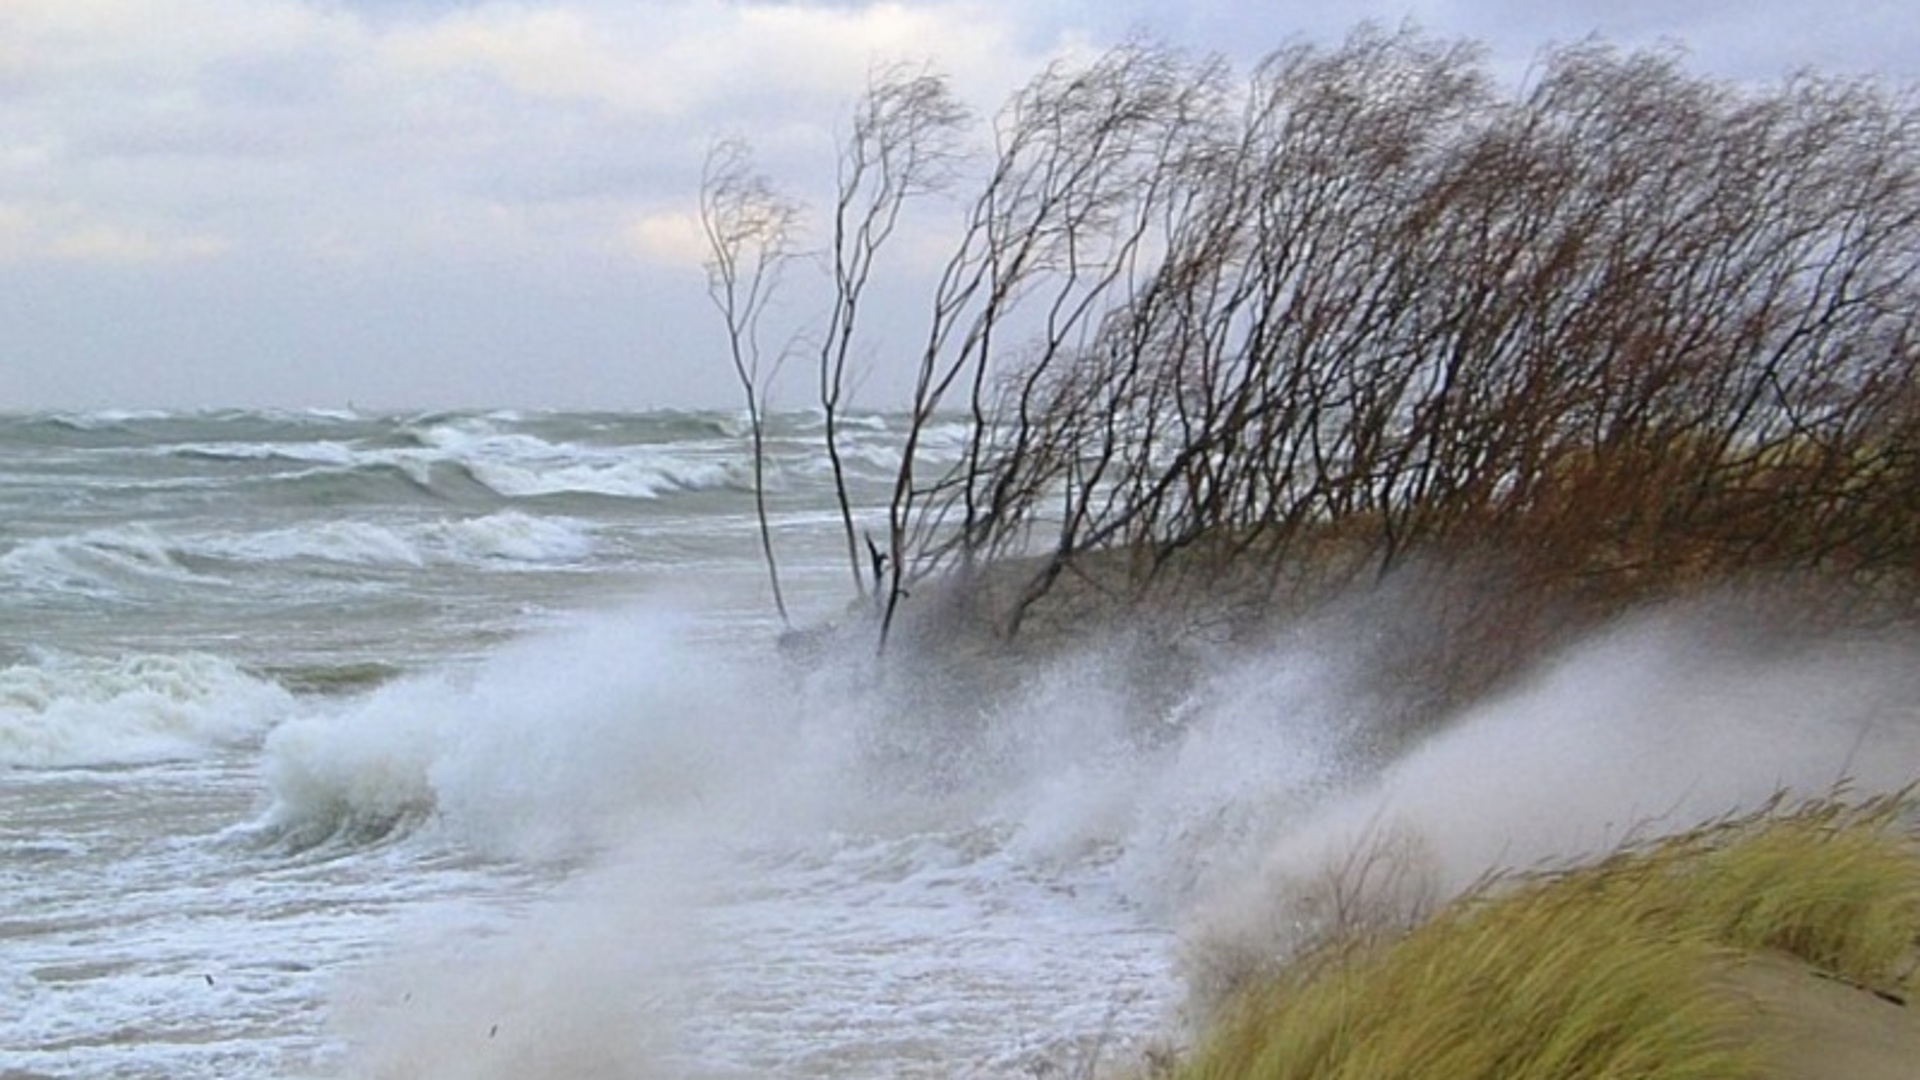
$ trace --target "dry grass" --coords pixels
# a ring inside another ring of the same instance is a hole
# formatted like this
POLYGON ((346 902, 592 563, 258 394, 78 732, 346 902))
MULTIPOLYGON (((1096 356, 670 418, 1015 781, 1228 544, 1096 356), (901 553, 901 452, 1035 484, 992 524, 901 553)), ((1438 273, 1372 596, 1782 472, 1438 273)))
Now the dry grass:
POLYGON ((1783 951, 1835 976, 1886 989, 1899 981, 1920 937, 1920 856, 1916 856, 1913 803, 1904 796, 1851 805, 1834 800, 1780 806, 1619 852, 1597 864, 1555 873, 1492 880, 1397 940, 1331 940, 1277 978, 1242 994, 1173 1074, 1181 1080, 1444 1077, 1450 1080, 1631 1077, 1668 1079, 1759 1076, 1765 1052, 1737 1037, 1741 1003, 1717 987, 1716 972, 1734 950, 1783 951))

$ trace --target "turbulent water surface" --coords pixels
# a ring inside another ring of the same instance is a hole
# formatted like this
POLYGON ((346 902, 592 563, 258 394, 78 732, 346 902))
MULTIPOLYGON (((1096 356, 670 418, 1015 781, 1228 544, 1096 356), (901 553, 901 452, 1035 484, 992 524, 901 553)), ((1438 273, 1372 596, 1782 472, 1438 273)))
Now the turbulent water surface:
MULTIPOLYGON (((229 413, 0 416, 0 1076, 183 1077, 521 1076, 932 1077, 1084 1074, 1177 1034, 1186 981, 1209 957, 1284 941, 1325 852, 1388 827, 1413 830, 1442 887, 1496 863, 1608 843, 1630 822, 1714 814, 1785 785, 1896 784, 1913 767, 1911 657, 1889 645, 1766 658, 1705 646, 1667 622, 1619 632, 1393 762, 1374 760, 1341 643, 1351 628, 1211 664, 1161 716, 1129 706, 1108 655, 1093 647, 1001 702, 923 701, 876 672, 869 652, 797 662, 780 654, 757 547, 745 437, 732 415, 229 413)), ((772 522, 794 606, 803 620, 839 615, 850 587, 816 422, 780 416, 769 451, 772 522)), ((846 449, 855 501, 877 506, 897 465, 898 421, 875 415, 853 425, 846 449)), ((952 449, 959 429, 932 432, 931 453, 952 449)))

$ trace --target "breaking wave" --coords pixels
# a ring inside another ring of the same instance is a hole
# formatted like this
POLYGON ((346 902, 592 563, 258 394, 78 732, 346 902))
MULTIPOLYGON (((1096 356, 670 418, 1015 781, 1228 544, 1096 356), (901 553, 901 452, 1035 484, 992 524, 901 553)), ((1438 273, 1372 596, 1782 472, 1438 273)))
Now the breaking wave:
POLYGON ((275 683, 248 674, 226 661, 205 654, 136 656, 111 659, 80 657, 45 657, 0 669, 0 765, 28 768, 120 766, 200 757, 218 748, 250 742, 292 711, 293 698, 275 683))
POLYGON ((318 561, 361 566, 423 567, 430 565, 479 566, 506 564, 552 565, 574 563, 591 555, 597 547, 591 524, 561 517, 537 517, 513 510, 484 515, 394 526, 362 521, 330 521, 259 533, 205 538, 195 545, 196 553, 206 558, 246 562, 318 561))
POLYGON ((701 642, 672 614, 624 611, 519 642, 463 675, 414 676, 280 725, 264 744, 272 804, 252 833, 292 848, 394 842, 445 844, 503 859, 585 868, 578 889, 483 950, 457 943, 459 979, 423 984, 421 972, 452 968, 433 950, 397 960, 387 982, 342 1005, 368 1072, 395 1060, 456 1061, 421 1011, 450 1021, 480 1013, 510 1017, 477 1076, 554 1071, 588 1047, 622 1046, 619 1069, 679 1073, 686 1046, 624 1044, 629 1022, 730 1049, 729 1069, 759 1074, 803 1054, 806 1075, 880 1074, 911 1055, 895 1013, 916 994, 908 968, 935 962, 939 1015, 983 1026, 962 1041, 996 1055, 954 1066, 996 1075, 1063 1066, 1084 1050, 1057 1040, 1165 1030, 1176 952, 1188 987, 1203 989, 1251 956, 1273 958, 1312 933, 1319 891, 1348 854, 1388 835, 1426 896, 1456 891, 1490 870, 1600 853, 1636 831, 1682 829, 1787 793, 1818 796, 1844 781, 1863 793, 1905 786, 1920 755, 1920 668, 1906 645, 1805 642, 1786 650, 1677 615, 1620 626, 1412 742, 1383 741, 1365 626, 1330 627, 1245 653, 1188 650, 1171 681, 1131 641, 1114 640, 1032 669, 1017 688, 997 695, 911 676, 911 656, 882 671, 861 647, 790 666, 748 642, 701 642), (694 912, 722 940, 693 966, 723 973, 724 1003, 686 998, 684 1014, 599 1008, 597 1003, 647 1001, 678 977, 612 945, 694 912), (983 996, 1049 1010, 1050 1043, 993 1038, 995 1003, 971 1013, 965 989, 1009 976, 1022 981, 983 996), (1090 972, 1143 988, 1117 1003, 1085 982, 1090 972), (1023 958, 1004 972, 993 961, 1038 940, 1070 952, 1023 958), (411 1003, 379 998, 397 985, 420 994, 411 1003), (821 978, 832 1002, 807 1013, 821 978))
POLYGON ((388 684, 359 699, 288 721, 267 736, 265 772, 274 800, 254 831, 297 848, 340 839, 351 841, 408 831, 429 818, 458 841, 495 855, 536 859, 577 857, 645 824, 645 816, 693 804, 728 771, 723 759, 732 741, 746 736, 737 726, 747 668, 722 673, 718 660, 685 643, 686 629, 668 616, 587 619, 570 631, 530 639, 503 650, 476 671, 414 676, 388 684))
POLYGON ((0 573, 27 588, 71 592, 108 597, 143 582, 157 580, 198 583, 212 580, 183 563, 180 550, 152 528, 140 524, 84 531, 75 535, 36 538, 19 543, 0 556, 0 573))

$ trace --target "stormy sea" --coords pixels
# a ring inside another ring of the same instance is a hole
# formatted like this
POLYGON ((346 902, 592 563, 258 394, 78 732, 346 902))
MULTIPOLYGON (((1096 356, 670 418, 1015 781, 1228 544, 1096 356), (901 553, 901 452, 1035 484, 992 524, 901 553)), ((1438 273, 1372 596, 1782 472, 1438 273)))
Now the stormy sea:
MULTIPOLYGON (((1179 693, 1143 704, 1120 669, 1136 655, 1094 633, 1009 695, 916 697, 885 678, 872 649, 783 650, 760 553, 748 433, 733 412, 225 412, 24 414, 0 417, 0 1077, 1092 1077, 1182 1045, 1196 992, 1223 966, 1284 945, 1314 909, 1299 900, 1354 845, 1389 834, 1441 892, 1486 872, 1605 848, 1649 827, 1700 821, 1787 791, 1894 788, 1920 767, 1914 651, 1891 640, 1756 645, 1659 613, 1610 630, 1416 741, 1381 752, 1355 650, 1382 612, 1334 613, 1253 647, 1194 649, 1179 693)), ((774 416, 766 455, 769 522, 795 623, 847 621, 854 587, 817 415, 774 416)), ((852 499, 866 524, 884 520, 904 418, 854 416, 842 445, 852 499)), ((930 464, 960 451, 959 422, 926 432, 930 464)))

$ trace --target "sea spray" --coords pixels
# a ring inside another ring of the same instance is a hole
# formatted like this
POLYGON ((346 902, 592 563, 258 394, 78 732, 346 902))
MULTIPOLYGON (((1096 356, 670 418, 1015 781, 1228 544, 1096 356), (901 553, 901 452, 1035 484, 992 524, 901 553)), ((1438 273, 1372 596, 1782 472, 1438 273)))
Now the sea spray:
POLYGON ((1266 838, 1257 857, 1191 906, 1183 920, 1189 978, 1204 998, 1355 919, 1403 920, 1496 872, 1569 865, 1628 842, 1684 830, 1730 814, 1757 809, 1776 796, 1810 798, 1842 791, 1863 796, 1897 790, 1920 779, 1920 652, 1900 641, 1832 639, 1729 624, 1707 611, 1679 608, 1629 619, 1554 659, 1509 691, 1470 707, 1359 782, 1329 793, 1306 815, 1266 838))
POLYGON ((347 811, 376 817, 430 804, 429 825, 405 833, 409 845, 450 843, 497 857, 544 860, 566 871, 568 883, 494 940, 428 935, 342 982, 334 1009, 357 1075, 910 1075, 953 1066, 994 1076, 1085 1053, 1112 1023, 1131 1033, 1160 1013, 1148 973, 1160 968, 1165 936, 1139 922, 1108 886, 1101 852, 1014 850, 1021 820, 1063 756, 1123 753, 1113 711, 1098 705, 1044 721, 1007 702, 967 715, 913 709, 911 693, 874 670, 870 652, 795 668, 775 656, 697 640, 670 614, 609 612, 504 650, 460 682, 411 681, 378 690, 356 707, 288 726, 267 747, 282 823, 347 811))
POLYGON ((755 670, 696 638, 687 619, 651 609, 578 617, 570 626, 510 644, 473 670, 427 674, 400 680, 359 699, 316 710, 275 730, 266 742, 265 774, 273 799, 260 828, 300 846, 337 836, 375 838, 431 820, 444 839, 500 858, 575 859, 681 813, 708 812, 770 762, 755 758, 780 751, 768 727, 778 696, 754 692, 755 670))
POLYGON ((1685 611, 1628 621, 1414 737, 1364 644, 1378 628, 1331 619, 1255 648, 1186 651, 1174 686, 1144 671, 1137 642, 1093 641, 1011 678, 970 684, 964 671, 903 651, 880 663, 858 642, 797 663, 758 641, 703 639, 679 614, 625 609, 509 645, 465 675, 409 679, 283 727, 267 745, 280 819, 387 819, 406 840, 559 867, 567 883, 491 939, 427 935, 342 983, 336 1013, 360 1076, 408 1069, 420 1075, 1005 1075, 1127 1053, 1170 1027, 1183 985, 1203 1007, 1230 979, 1281 959, 1320 929, 1342 872, 1372 874, 1339 903, 1419 907, 1493 870, 1582 857, 1644 830, 1668 831, 1759 803, 1783 788, 1816 795, 1845 780, 1864 792, 1908 783, 1919 761, 1912 650, 1896 642, 1770 642, 1685 611))
POLYGON ((474 933, 470 927, 423 927, 411 939, 396 943, 382 962, 347 974, 334 992, 333 1025, 350 1043, 344 1073, 356 1077, 408 1076, 420 1080, 504 1080, 540 1076, 585 1080, 687 1075, 669 1064, 681 1059, 679 1037, 695 989, 688 973, 697 942, 685 901, 672 895, 673 880, 602 866, 574 884, 565 898, 550 902, 498 933, 474 933))

